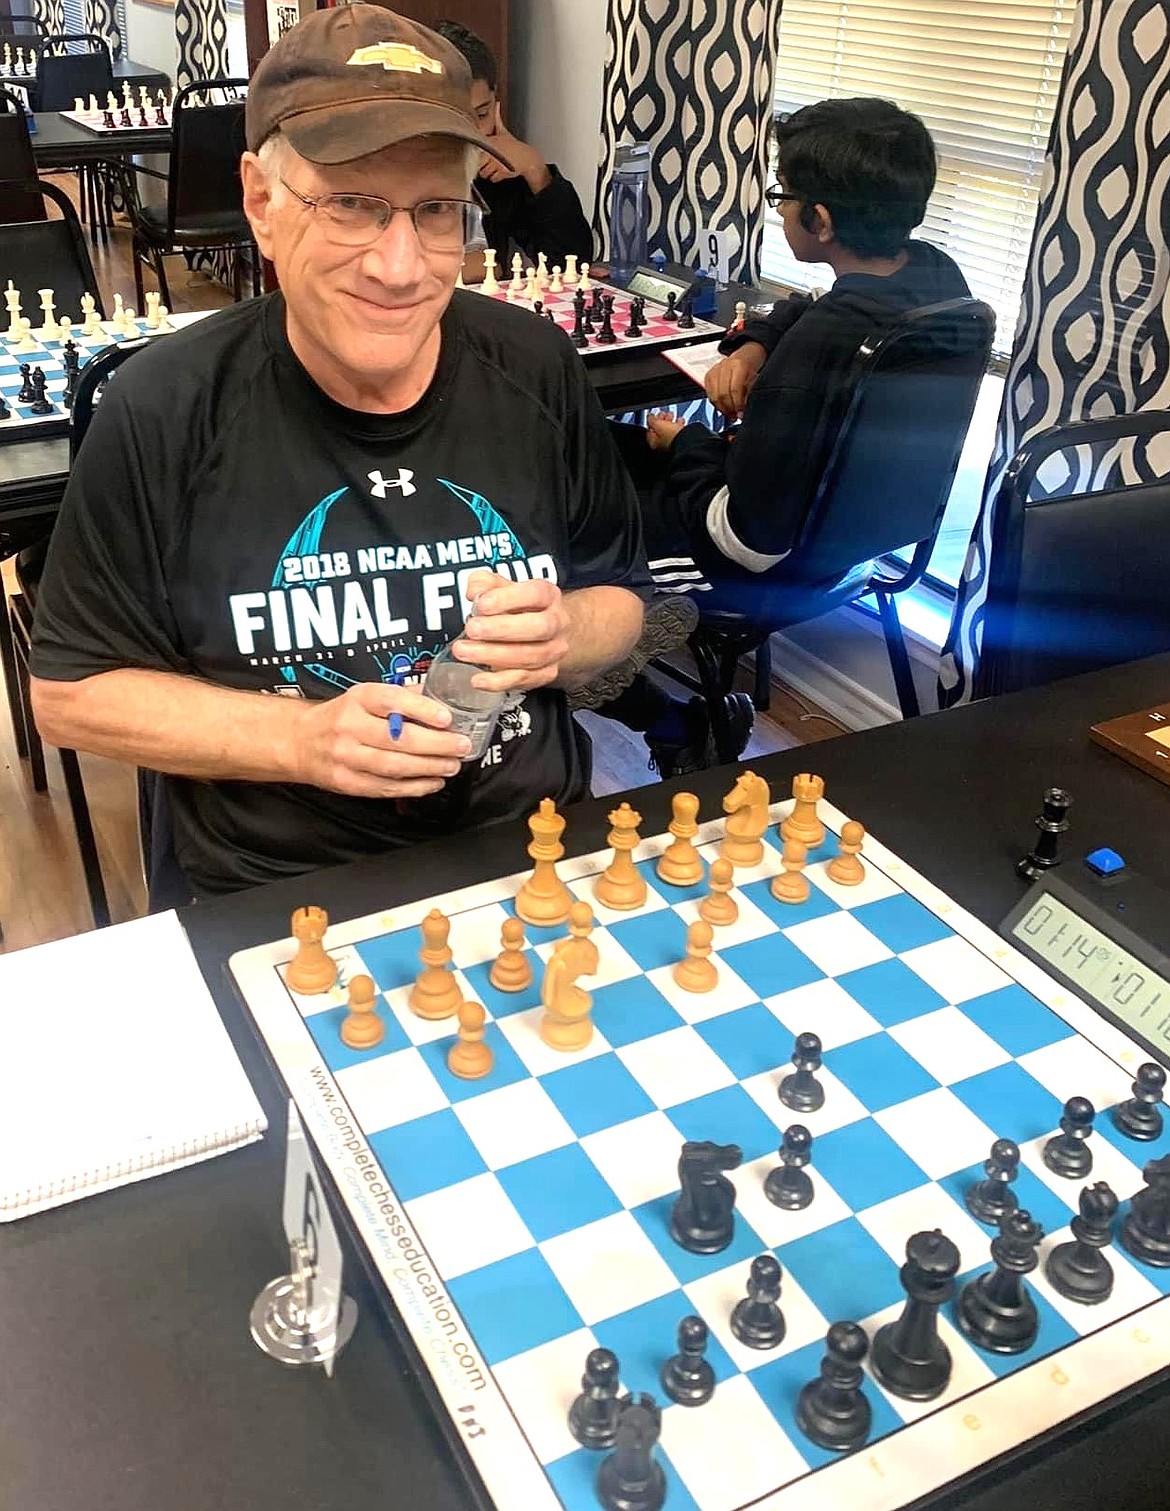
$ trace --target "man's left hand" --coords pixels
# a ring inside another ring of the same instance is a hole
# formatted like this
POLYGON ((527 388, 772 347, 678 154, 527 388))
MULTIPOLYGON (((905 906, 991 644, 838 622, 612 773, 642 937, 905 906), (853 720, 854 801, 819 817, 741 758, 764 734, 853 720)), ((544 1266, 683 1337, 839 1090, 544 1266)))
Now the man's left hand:
POLYGON ((478 175, 491 183, 522 176, 534 194, 542 191, 552 179, 549 169, 541 154, 510 132, 503 122, 500 107, 497 101, 494 125, 488 135, 493 144, 512 164, 511 171, 493 157, 485 155, 478 175))
POLYGON ((457 660, 476 663, 486 669, 473 678, 473 685, 485 690, 503 692, 547 686, 557 679, 562 662, 568 653, 570 620, 560 589, 555 584, 539 578, 516 583, 485 569, 470 574, 465 591, 475 607, 452 651, 457 660))
POLYGON ((651 412, 647 417, 647 439, 651 449, 664 451, 669 449, 677 436, 686 426, 686 422, 665 412, 651 412))

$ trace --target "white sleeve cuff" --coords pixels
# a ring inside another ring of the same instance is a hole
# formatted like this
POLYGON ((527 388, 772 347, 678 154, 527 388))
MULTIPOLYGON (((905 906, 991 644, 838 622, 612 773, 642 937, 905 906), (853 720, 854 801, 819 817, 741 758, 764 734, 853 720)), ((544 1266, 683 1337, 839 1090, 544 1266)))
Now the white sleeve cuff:
POLYGON ((712 499, 706 514, 706 528, 712 542, 722 555, 752 573, 766 572, 782 561, 790 552, 772 555, 756 552, 744 544, 735 534, 728 519, 729 499, 729 489, 725 485, 712 499))

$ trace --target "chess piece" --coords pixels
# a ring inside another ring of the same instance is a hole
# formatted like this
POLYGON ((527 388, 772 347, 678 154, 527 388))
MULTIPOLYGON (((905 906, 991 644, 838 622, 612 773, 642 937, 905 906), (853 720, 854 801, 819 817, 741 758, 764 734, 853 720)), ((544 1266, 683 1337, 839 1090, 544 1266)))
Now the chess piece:
POLYGON ((574 322, 570 337, 574 345, 579 349, 583 349, 589 346, 588 336, 585 329, 585 321, 583 301, 581 305, 574 304, 574 322))
POLYGON ((731 328, 734 331, 738 331, 743 330, 746 324, 747 304, 743 301, 738 301, 735 305, 734 318, 731 328))
POLYGON ((375 984, 372 978, 365 974, 358 974, 347 982, 348 1014, 342 1021, 340 1028, 340 1036, 344 1044, 353 1049, 370 1049, 381 1043, 385 1035, 385 1025, 377 1012, 377 996, 375 984))
POLYGON ((698 912, 702 920, 716 927, 727 926, 735 923, 739 915, 738 905, 731 895, 734 879, 732 863, 721 857, 712 863, 708 876, 709 892, 700 902, 698 912))
POLYGON ((656 1411, 651 1397, 643 1396, 629 1404, 623 1403, 617 1426, 615 1447, 602 1462, 598 1472, 597 1497, 604 1511, 659 1511, 666 1499, 666 1482, 662 1465, 654 1457, 653 1450, 661 1430, 660 1414, 656 1411))
POLYGON ((704 864, 693 843, 694 837, 698 832, 697 815, 700 801, 694 794, 679 792, 672 797, 672 820, 668 828, 674 839, 660 857, 656 869, 657 876, 671 886, 688 887, 700 883, 704 876, 704 864))
POLYGON ((2 393, 0 393, 0 420, 6 419, 11 417, 11 410, 4 398, 2 393))
POLYGON ((577 281, 577 286, 582 293, 588 292, 592 287, 589 279, 590 263, 586 261, 580 264, 580 272, 577 281))
POLYGON ((673 1240, 690 1253, 709 1255, 720 1252, 729 1246, 734 1235, 735 1188, 724 1172, 738 1168, 742 1161, 742 1151, 738 1145, 717 1145, 709 1141, 689 1141, 683 1144, 678 1165, 680 1192, 672 1207, 669 1228, 673 1240))
POLYGON ((519 296, 523 290, 523 256, 518 252, 513 255, 511 262, 512 276, 509 288, 511 293, 515 296, 519 296))
POLYGON ((664 322, 674 323, 678 321, 677 298, 677 294, 673 291, 669 291, 666 297, 666 305, 660 317, 664 322))
POLYGON ((601 323, 597 338, 598 344, 614 344, 618 339, 613 327, 614 296, 608 293, 602 297, 602 314, 601 323))
POLYGON ((1079 1211, 1071 1223, 1072 1239, 1054 1247, 1047 1256, 1044 1267, 1046 1277, 1058 1294, 1071 1301, 1092 1305, 1105 1301, 1112 1292, 1114 1281, 1113 1269, 1103 1250, 1111 1243, 1113 1224, 1118 1208, 1118 1197, 1104 1181, 1082 1188, 1078 1203, 1079 1211))
POLYGON ((716 1383, 713 1367, 705 1357, 710 1332, 705 1322, 699 1316, 687 1315, 679 1324, 677 1336, 678 1352, 668 1360, 661 1370, 660 1379, 663 1390, 670 1400, 680 1405, 692 1407, 704 1404, 712 1398, 716 1383))
POLYGON ((685 958, 676 964, 672 973, 675 983, 683 990, 694 993, 703 993, 713 990, 718 983, 718 970, 711 960, 713 932, 711 925, 700 918, 688 925, 685 958))
POLYGON ((778 1303, 782 1282, 782 1270, 779 1261, 770 1253, 764 1253, 752 1260, 746 1297, 737 1303, 730 1317, 731 1330, 738 1341, 751 1348, 763 1350, 778 1347, 785 1337, 786 1323, 778 1303))
POLYGON ((1023 1277, 1038 1265, 1038 1246, 1043 1236, 1043 1228, 1026 1212, 1021 1209, 1006 1214, 1001 1221, 999 1235, 991 1242, 991 1255, 996 1265, 967 1283, 959 1294, 955 1310, 956 1320, 963 1334, 979 1348, 999 1354, 1015 1354, 1025 1351, 1036 1340, 1039 1324, 1037 1308, 1023 1277))
POLYGON ((158 305, 159 324, 158 329, 159 333, 171 332, 177 328, 169 322, 169 309, 163 304, 158 305))
POLYGON ((533 874, 523 883, 515 899, 516 914, 527 924, 539 926, 554 926, 564 923, 568 917, 572 900, 571 894, 556 872, 555 865, 565 852, 559 840, 567 821, 557 811, 552 799, 544 798, 528 821, 532 839, 526 850, 535 863, 533 874))
POLYGON ((146 314, 145 321, 147 329, 156 330, 159 325, 159 306, 161 302, 161 294, 155 290, 145 293, 146 314))
POLYGON ((298 945, 297 953, 287 967, 286 982, 290 990, 302 995, 311 995, 326 992, 333 986, 337 978, 336 962, 327 954, 322 941, 328 926, 328 916, 322 908, 309 906, 297 909, 291 916, 290 930, 298 945))
POLYGON ((838 885, 851 886, 860 884, 865 878, 865 869, 859 858, 865 835, 865 829, 859 822, 852 820, 843 824, 839 838, 839 852, 829 863, 826 869, 827 877, 838 885))
POLYGON ((39 348, 32 335, 32 325, 30 317, 22 317, 19 323, 20 328, 18 344, 13 348, 14 354, 20 355, 37 352, 39 348))
POLYGON ((983 1167, 986 1179, 974 1183, 965 1193, 964 1200, 968 1211, 980 1222, 997 1227, 1005 1215, 1018 1207, 1018 1196, 1010 1188, 1017 1177, 1020 1158, 1020 1151, 1016 1143, 1006 1138, 994 1141, 983 1167))
POLYGON ((1156 1062, 1146 1062, 1139 1067, 1132 1085, 1133 1096, 1112 1109, 1112 1120, 1119 1131, 1128 1138, 1143 1141, 1151 1141, 1161 1136, 1163 1129, 1163 1116, 1159 1106, 1163 1098, 1166 1076, 1165 1070, 1156 1062))
POLYGON ((484 1043, 486 1014, 482 1005, 475 1001, 465 1000, 460 1003, 457 1012, 459 1026, 456 1038, 448 1051, 447 1066, 451 1073, 460 1079, 469 1080, 481 1079, 489 1074, 495 1061, 491 1047, 484 1043))
POLYGON ((868 1350, 868 1340, 863 1329, 854 1322, 837 1322, 830 1327, 826 1336, 826 1349, 818 1377, 803 1387, 798 1398, 795 1416, 797 1425, 807 1438, 818 1446, 829 1451, 844 1452, 856 1449, 865 1442, 871 1429, 872 1409, 861 1388, 864 1376, 862 1365, 868 1350))
POLYGON ((1170 1268, 1170 1154, 1147 1163, 1142 1172, 1146 1185, 1133 1196, 1118 1236, 1119 1244, 1140 1263, 1157 1268, 1170 1268))
POLYGON ((554 293, 559 293, 564 291, 564 284, 562 274, 563 271, 561 266, 558 264, 553 266, 551 279, 549 285, 549 292, 554 293))
POLYGON ((97 335, 104 335, 100 319, 97 313, 95 300, 93 294, 86 293, 81 296, 81 308, 83 319, 81 334, 85 337, 91 337, 97 335))
POLYGON ((535 303, 539 298, 541 292, 537 280, 537 273, 535 268, 531 267, 527 269, 525 283, 525 297, 531 302, 535 303))
POLYGON ((494 248, 485 248, 483 254, 485 273, 481 286, 482 291, 486 294, 495 294, 498 290, 499 286, 496 274, 496 252, 494 248))
POLYGON ((22 382, 16 396, 18 403, 29 403, 35 396, 35 391, 32 385, 32 380, 31 376, 32 370, 31 364, 26 362, 19 364, 19 370, 22 382))
POLYGON ((1087 1141, 1092 1131, 1095 1110, 1088 1098, 1072 1097, 1065 1102, 1060 1122, 1061 1132, 1050 1137, 1044 1147, 1042 1156, 1045 1164, 1053 1173, 1068 1179, 1085 1180, 1091 1171, 1093 1160, 1092 1151, 1087 1141))
POLYGON ((415 1015, 428 1021, 438 1021, 454 1016, 463 1000, 459 985, 449 967, 453 955, 448 945, 450 921, 438 908, 432 908, 420 925, 424 945, 419 954, 424 967, 418 975, 408 997, 407 1005, 415 1015))
POLYGON ((694 306, 695 296, 691 290, 687 290, 683 295, 679 307, 678 329, 683 330, 691 330, 695 328, 694 306))
POLYGON ((53 402, 47 397, 47 378, 41 366, 36 366, 32 369, 31 380, 34 396, 29 406, 31 413, 43 416, 55 413, 53 402))
POLYGON ((781 858, 782 872, 774 877, 770 886, 771 895, 779 901, 796 905, 802 904, 808 900, 810 893, 810 885, 803 872, 807 862, 807 848, 801 841, 789 838, 784 841, 781 858))
POLYGON ((901 1398, 916 1401, 932 1400, 944 1391, 950 1378, 952 1365, 950 1353, 938 1334, 938 1309, 954 1293, 954 1279, 960 1264, 959 1250, 939 1229, 914 1234, 906 1245, 906 1259, 899 1276, 908 1299, 899 1317, 881 1327, 873 1339, 870 1368, 879 1384, 901 1398))
POLYGON ((3 337, 7 341, 19 341, 21 334, 20 322, 21 306, 21 297, 19 292, 9 278, 4 296, 6 306, 9 317, 9 326, 3 337))
POLYGON ((611 827, 607 841, 613 853, 613 859, 607 868, 597 879, 594 886, 594 896, 603 906, 616 911, 630 911, 643 905, 647 895, 647 883, 632 861, 632 852, 639 842, 638 829, 642 816, 624 802, 607 816, 611 827))
POLYGON ((55 340, 57 335, 57 322, 55 318, 55 302, 53 289, 47 288, 38 291, 42 316, 42 324, 37 333, 40 339, 46 343, 55 340))
POLYGON ((783 1078, 778 1089, 779 1100, 790 1110, 805 1113, 816 1111, 823 1105, 825 1095, 823 1087, 815 1078, 815 1072, 822 1067, 822 1046, 820 1038, 813 1032, 805 1032, 796 1036, 792 1058, 796 1070, 783 1078))
POLYGON ((577 254, 567 254, 563 281, 566 288, 573 288, 578 284, 579 278, 577 263, 578 259, 577 254))
POLYGON ((587 932, 592 928, 592 916, 588 904, 576 901, 571 908, 571 936, 557 945, 546 966, 541 991, 541 1002, 545 1010, 539 1025, 540 1037, 550 1047, 566 1052, 579 1051, 587 1047, 593 1036, 591 995, 577 984, 577 976, 595 974, 599 965, 598 947, 587 932))
POLYGON ((1066 814, 1072 803, 1072 797, 1061 788, 1048 788, 1044 796, 1041 815, 1034 821, 1039 836, 1031 853, 1019 861, 1016 867, 1017 876, 1034 882, 1048 869, 1059 864, 1058 850, 1060 837, 1070 826, 1066 814))
POLYGON ((723 800, 723 808, 728 817, 720 855, 734 866, 754 867, 762 863, 764 852, 762 837, 768 826, 769 789, 763 779, 750 772, 744 772, 738 777, 734 786, 723 800))
POLYGON ((533 977, 531 964, 524 952, 524 925, 520 919, 512 917, 505 920, 501 928, 501 952, 493 963, 489 975, 490 984, 497 990, 504 992, 517 992, 525 990, 531 985, 533 977))
POLYGON ((807 1128, 800 1124, 792 1124, 785 1130, 779 1153, 782 1163, 769 1172, 764 1185, 765 1195, 772 1204, 785 1210, 802 1210, 811 1204, 815 1194, 812 1181, 805 1168, 811 1157, 812 1136, 807 1128))
POLYGON ((825 833, 824 826, 817 815, 817 804, 824 795, 824 783, 821 777, 803 772, 793 778, 792 787, 794 806, 788 817, 780 823, 779 832, 782 839, 797 839, 810 850, 815 849, 824 843, 825 833))
POLYGON ((114 310, 110 323, 115 333, 125 334, 125 311, 123 297, 119 292, 114 293, 114 310))
POLYGON ((537 283, 541 291, 549 286, 549 276, 546 252, 538 252, 535 274, 537 283))
POLYGON ((568 1423, 574 1438, 584 1447, 591 1449, 609 1448, 615 1443, 620 1409, 618 1400, 619 1368, 617 1357, 607 1348, 595 1348, 587 1355, 581 1383, 582 1389, 570 1408, 568 1423))

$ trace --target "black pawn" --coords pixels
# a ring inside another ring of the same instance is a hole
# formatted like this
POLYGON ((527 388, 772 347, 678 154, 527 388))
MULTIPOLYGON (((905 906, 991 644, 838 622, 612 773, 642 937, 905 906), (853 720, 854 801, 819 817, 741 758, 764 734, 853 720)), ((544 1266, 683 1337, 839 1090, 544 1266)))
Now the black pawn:
POLYGON ((1119 1234, 1119 1242, 1124 1249, 1141 1263, 1158 1268, 1170 1268, 1170 1155, 1147 1163, 1143 1170, 1143 1178, 1147 1184, 1133 1196, 1119 1234))
POLYGON ((601 327, 597 334, 597 340, 599 344, 614 344, 618 339, 613 327, 614 295, 608 294, 603 296, 602 307, 601 327))
POLYGON ((1163 1130, 1163 1118, 1159 1104, 1163 1101, 1166 1073, 1161 1066, 1153 1062, 1147 1062, 1140 1066, 1132 1086, 1133 1097, 1115 1106, 1112 1112, 1113 1123, 1125 1137, 1141 1141, 1151 1141, 1159 1137, 1163 1130))
POLYGON ((131 128, 133 124, 128 108, 124 107, 120 110, 119 121, 119 125, 124 128, 131 128))
POLYGON ((623 1406, 618 1424, 615 1449, 601 1462, 597 1482, 598 1499, 606 1511, 659 1511, 666 1499, 665 1473, 652 1453, 660 1432, 660 1416, 649 1397, 644 1396, 623 1406))
POLYGON ((32 385, 31 366, 28 362, 23 362, 18 365, 21 378, 21 385, 16 397, 18 402, 25 403, 29 402, 37 396, 32 385))
POLYGON ((662 320, 673 323, 677 321, 679 317, 677 306, 677 295, 672 291, 667 294, 666 306, 661 316, 662 320))
POLYGON ((544 307, 543 302, 537 299, 533 304, 533 311, 536 316, 541 317, 543 313, 544 307))
POLYGON ((979 1348, 999 1354, 1014 1354, 1024 1351, 1035 1341, 1039 1324, 1038 1311, 1023 1278, 1038 1264, 1038 1246, 1043 1235, 1042 1227, 1024 1210, 1005 1214, 1000 1226, 1000 1234, 991 1243, 991 1255, 996 1267, 968 1282, 959 1295, 955 1314, 960 1329, 979 1348))
POLYGON ((683 1318, 679 1325, 677 1334, 678 1352, 663 1366, 660 1377, 662 1388, 671 1401, 683 1406, 699 1406, 710 1400, 714 1392, 716 1382, 713 1368, 705 1357, 709 1335, 706 1323, 699 1316, 691 1315, 683 1318))
POLYGON ((868 1350, 868 1341, 864 1330, 854 1322, 837 1322, 830 1327, 826 1337, 826 1351, 818 1377, 805 1385, 799 1395, 795 1416, 797 1426, 813 1443, 826 1450, 843 1452, 856 1449, 864 1443, 870 1432, 873 1409, 861 1389, 863 1378, 862 1364, 868 1350))
POLYGON ((938 1334, 938 1308, 954 1294, 954 1278, 961 1262, 958 1248, 938 1229, 913 1235, 906 1245, 906 1261, 900 1271, 900 1279, 908 1298, 900 1317, 880 1328, 872 1341, 871 1368, 877 1381, 894 1394, 909 1400, 931 1400, 942 1393, 950 1379, 952 1364, 950 1353, 938 1334))
POLYGON ((1118 1208, 1118 1197, 1104 1181, 1082 1189, 1079 1200, 1079 1215, 1074 1217, 1071 1224, 1073 1239, 1054 1247, 1045 1261, 1045 1275, 1059 1295, 1069 1300, 1090 1305, 1105 1301, 1113 1290, 1114 1276, 1112 1266, 1102 1251, 1111 1242, 1113 1222, 1118 1208))
POLYGON ((808 1032, 797 1035, 792 1058, 796 1070, 781 1081, 777 1092, 783 1105, 794 1111, 806 1113, 818 1110, 824 1103, 824 1089, 815 1078, 815 1072, 822 1067, 822 1044, 817 1034, 808 1032))
POLYGON ((43 369, 38 366, 32 369, 31 382, 34 393, 29 407, 32 413, 38 415, 46 415, 55 413, 53 404, 47 395, 47 380, 43 369))
POLYGON ((557 321, 555 313, 550 309, 545 311, 544 316, 545 320, 552 323, 559 328, 559 322, 557 321))
POLYGON ((695 320, 693 310, 694 296, 688 291, 682 298, 678 323, 680 329, 695 329, 695 320))
POLYGON ((620 1409, 617 1396, 619 1369, 617 1357, 609 1349, 597 1348, 588 1353, 582 1378, 582 1390, 571 1406, 568 1421, 573 1436, 582 1446, 592 1449, 611 1448, 616 1440, 620 1409))
POLYGON ((739 1341, 749 1347, 762 1350, 778 1347, 785 1335, 786 1323, 778 1303, 782 1280, 782 1270, 779 1262, 770 1252, 757 1256, 752 1262, 746 1297, 735 1305, 730 1320, 731 1330, 739 1341))
POLYGON ((103 111, 102 123, 104 128, 112 130, 116 126, 112 112, 108 108, 103 111))
POLYGON ((1060 1123, 1061 1132, 1052 1136, 1046 1143, 1043 1150, 1043 1162, 1054 1173, 1061 1177, 1084 1181, 1091 1172, 1093 1160, 1092 1151, 1087 1142, 1092 1130, 1095 1111, 1092 1103, 1084 1097, 1073 1097, 1065 1102, 1060 1123))
POLYGON ((1034 822, 1039 834, 1031 853, 1019 861, 1016 867, 1017 875, 1034 882, 1048 869, 1059 864, 1058 848, 1060 836, 1070 828, 1066 813, 1073 801, 1067 791, 1054 787, 1047 790, 1044 796, 1041 815, 1034 822))
POLYGON ((813 1182, 804 1167, 809 1163, 812 1140, 809 1130, 800 1124, 794 1124, 785 1130, 779 1154, 783 1163, 768 1173, 764 1188, 766 1197, 774 1205, 786 1210, 802 1210, 811 1204, 814 1194, 813 1182))
POLYGON ((146 111, 145 106, 139 106, 139 117, 138 124, 140 128, 148 128, 150 123, 146 111))
POLYGON ((969 1212, 980 1222, 997 1227, 1002 1217, 1018 1208, 1018 1196, 1009 1187, 1017 1179, 1020 1156, 1018 1145, 1009 1139, 1000 1139, 993 1142, 988 1159, 984 1163, 985 1180, 974 1183, 965 1193, 965 1203, 969 1212))
POLYGON ((164 127, 168 124, 166 117, 165 110, 161 95, 156 103, 154 119, 154 124, 160 127, 164 127))

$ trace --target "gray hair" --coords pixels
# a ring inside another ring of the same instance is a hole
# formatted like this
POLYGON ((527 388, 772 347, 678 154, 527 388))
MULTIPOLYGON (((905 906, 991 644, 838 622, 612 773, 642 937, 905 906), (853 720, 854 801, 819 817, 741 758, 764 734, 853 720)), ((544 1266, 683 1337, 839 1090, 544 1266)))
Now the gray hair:
MULTIPOLYGON (((280 174, 288 159, 297 155, 287 137, 278 127, 259 147, 256 154, 269 186, 273 188, 278 187, 280 174)), ((483 152, 476 143, 454 143, 462 149, 464 168, 469 188, 476 177, 483 152)), ((421 139, 434 142, 453 139, 432 136, 421 139)))

